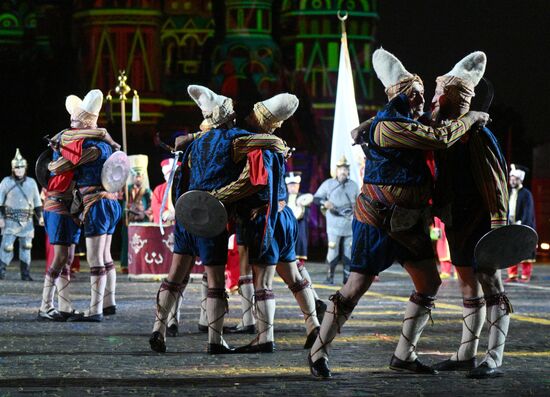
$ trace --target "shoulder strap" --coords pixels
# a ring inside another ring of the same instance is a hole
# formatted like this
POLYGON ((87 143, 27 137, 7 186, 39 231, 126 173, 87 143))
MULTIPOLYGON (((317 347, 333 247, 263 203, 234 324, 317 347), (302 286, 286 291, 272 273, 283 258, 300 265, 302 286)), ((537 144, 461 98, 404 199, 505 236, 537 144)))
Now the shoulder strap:
POLYGON ((14 181, 14 183, 5 194, 3 203, 0 205, 4 206, 7 199, 9 193, 17 186, 17 182, 14 181))

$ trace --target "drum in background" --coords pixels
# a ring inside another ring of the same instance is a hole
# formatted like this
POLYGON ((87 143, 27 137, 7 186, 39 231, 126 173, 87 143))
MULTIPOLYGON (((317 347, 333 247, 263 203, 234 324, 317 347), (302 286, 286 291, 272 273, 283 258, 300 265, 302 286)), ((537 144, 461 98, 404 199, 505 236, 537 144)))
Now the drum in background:
MULTIPOLYGON (((158 224, 152 223, 130 223, 128 227, 128 274, 130 279, 137 280, 159 280, 165 277, 168 273, 171 265, 174 243, 174 225, 168 225, 164 227, 165 235, 161 235, 158 224)), ((196 264, 193 268, 191 273, 201 278, 204 271, 204 266, 196 264)))

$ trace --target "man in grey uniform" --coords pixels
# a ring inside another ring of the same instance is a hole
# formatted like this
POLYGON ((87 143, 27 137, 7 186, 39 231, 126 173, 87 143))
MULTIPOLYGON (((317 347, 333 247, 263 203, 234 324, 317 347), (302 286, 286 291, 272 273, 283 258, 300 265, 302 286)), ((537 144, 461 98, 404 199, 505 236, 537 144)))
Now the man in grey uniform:
POLYGON ((327 283, 334 284, 334 275, 337 264, 342 260, 344 268, 343 277, 343 283, 345 284, 350 273, 350 265, 352 238, 352 223, 355 201, 359 193, 359 189, 356 183, 349 178, 349 169, 350 165, 344 155, 336 165, 336 177, 325 180, 314 195, 314 203, 321 206, 322 211, 326 211, 326 226, 328 242, 327 262, 328 266, 327 283))
POLYGON ((30 274, 32 240, 34 236, 33 211, 37 217, 39 222, 43 226, 42 205, 37 185, 35 180, 26 176, 27 162, 22 156, 18 148, 15 157, 11 162, 12 170, 12 175, 4 178, 0 184, 0 227, 2 231, 2 240, 0 254, 0 279, 4 279, 6 266, 13 260, 15 239, 19 239, 19 252, 21 279, 25 281, 32 281, 30 274))

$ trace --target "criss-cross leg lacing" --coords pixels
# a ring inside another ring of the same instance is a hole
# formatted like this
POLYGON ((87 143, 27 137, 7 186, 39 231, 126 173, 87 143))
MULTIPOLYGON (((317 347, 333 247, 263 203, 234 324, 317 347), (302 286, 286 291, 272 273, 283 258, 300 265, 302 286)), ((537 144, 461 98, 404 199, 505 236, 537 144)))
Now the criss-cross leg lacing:
POLYGON ((343 326, 351 315, 357 303, 348 298, 344 297, 339 291, 329 297, 330 302, 326 311, 322 325, 321 323, 319 334, 311 349, 310 353, 312 361, 315 362, 321 358, 328 358, 330 346, 336 335, 340 333, 343 326))

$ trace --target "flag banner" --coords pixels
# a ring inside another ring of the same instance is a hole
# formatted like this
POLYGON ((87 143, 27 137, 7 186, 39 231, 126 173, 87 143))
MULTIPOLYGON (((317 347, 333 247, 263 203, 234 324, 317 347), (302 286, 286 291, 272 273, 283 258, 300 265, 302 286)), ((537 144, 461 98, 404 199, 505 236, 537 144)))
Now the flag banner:
POLYGON ((362 178, 364 163, 364 153, 359 145, 352 146, 353 142, 350 134, 351 130, 359 126, 359 120, 356 103, 352 71, 347 42, 347 34, 343 32, 341 40, 341 45, 335 109, 330 163, 331 175, 335 177, 336 164, 344 155, 350 164, 350 178, 360 186, 362 185, 362 178))

